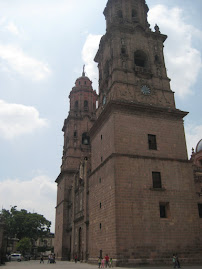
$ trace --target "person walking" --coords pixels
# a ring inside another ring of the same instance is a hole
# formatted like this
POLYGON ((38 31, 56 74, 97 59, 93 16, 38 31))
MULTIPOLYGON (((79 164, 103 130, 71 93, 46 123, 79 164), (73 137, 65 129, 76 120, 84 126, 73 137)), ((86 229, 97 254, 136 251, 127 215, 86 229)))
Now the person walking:
POLYGON ((109 258, 108 254, 106 254, 105 259, 106 268, 109 267, 109 258))
POLYGON ((102 268, 106 267, 105 266, 105 259, 103 257, 101 267, 102 268))
POLYGON ((113 266, 113 262, 112 258, 110 258, 109 263, 109 267, 112 268, 113 266))
POLYGON ((176 264, 178 268, 182 268, 180 266, 179 258, 178 260, 178 255, 176 253, 176 264))
POLYGON ((43 254, 42 256, 41 254, 40 263, 44 263, 43 254))
POLYGON ((55 254, 53 252, 52 257, 53 263, 56 263, 55 258, 55 254))
POLYGON ((75 255, 75 263, 77 263, 77 255, 75 255))
POLYGON ((177 255, 173 254, 173 259, 172 257, 173 264, 173 268, 176 268, 177 265, 176 256, 177 255))
POLYGON ((101 258, 98 258, 98 268, 102 267, 101 266, 101 258))
POLYGON ((47 263, 50 263, 51 258, 51 254, 48 255, 48 259, 47 263))

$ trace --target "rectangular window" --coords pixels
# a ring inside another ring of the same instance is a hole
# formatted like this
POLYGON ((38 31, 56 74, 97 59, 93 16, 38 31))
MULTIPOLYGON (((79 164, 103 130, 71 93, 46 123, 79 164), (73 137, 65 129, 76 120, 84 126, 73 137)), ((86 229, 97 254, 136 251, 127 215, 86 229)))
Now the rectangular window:
POLYGON ((160 214, 160 218, 169 218, 170 216, 170 212, 169 203, 159 203, 160 214))
POLYGON ((199 217, 202 218, 202 204, 198 204, 199 217))
POLYGON ((153 150, 157 150, 157 148, 156 135, 154 135, 148 134, 148 139, 149 149, 153 150))
POLYGON ((162 188, 161 179, 161 173, 159 172, 152 172, 153 186, 153 188, 162 188))

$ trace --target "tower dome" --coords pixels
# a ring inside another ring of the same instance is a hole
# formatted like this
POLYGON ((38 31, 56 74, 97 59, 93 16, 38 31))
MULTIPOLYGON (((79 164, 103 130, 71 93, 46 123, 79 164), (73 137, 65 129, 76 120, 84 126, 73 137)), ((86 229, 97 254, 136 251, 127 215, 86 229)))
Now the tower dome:
POLYGON ((92 81, 86 76, 85 71, 85 66, 84 64, 83 69, 82 76, 77 79, 75 83, 76 88, 77 87, 81 87, 80 88, 84 86, 93 88, 91 87, 92 85, 92 81))
POLYGON ((198 153, 198 152, 202 151, 202 138, 198 143, 196 147, 196 153, 198 153))
POLYGON ((76 79, 75 85, 74 86, 71 91, 69 96, 70 100, 70 114, 72 113, 78 116, 83 116, 83 112, 86 116, 87 114, 92 116, 95 114, 96 106, 97 95, 95 90, 93 90, 92 83, 92 81, 86 76, 85 71, 85 65, 83 68, 82 76, 76 79))

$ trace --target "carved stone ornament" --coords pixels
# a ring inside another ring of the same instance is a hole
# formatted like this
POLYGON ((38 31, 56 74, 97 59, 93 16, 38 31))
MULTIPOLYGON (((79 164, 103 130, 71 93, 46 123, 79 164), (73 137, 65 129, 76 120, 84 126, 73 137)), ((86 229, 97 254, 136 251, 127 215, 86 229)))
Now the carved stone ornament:
POLYGON ((156 33, 160 33, 160 30, 158 25, 156 24, 154 28, 156 33))
POLYGON ((117 94, 119 99, 131 100, 132 99, 133 101, 134 96, 133 91, 127 86, 121 87, 117 86, 116 88, 117 94))
POLYGON ((196 183, 202 183, 202 176, 196 176, 196 174, 194 178, 196 183))
POLYGON ((167 105, 171 103, 167 95, 169 94, 163 90, 159 90, 158 93, 158 102, 163 105, 167 105))

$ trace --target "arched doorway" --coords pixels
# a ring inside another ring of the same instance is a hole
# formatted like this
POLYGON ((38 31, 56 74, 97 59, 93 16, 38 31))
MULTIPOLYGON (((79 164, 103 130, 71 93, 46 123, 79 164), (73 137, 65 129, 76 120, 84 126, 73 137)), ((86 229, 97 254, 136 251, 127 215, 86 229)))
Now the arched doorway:
POLYGON ((83 256, 82 241, 82 229, 80 226, 79 231, 79 233, 78 242, 79 240, 78 245, 78 260, 83 260, 83 256))

